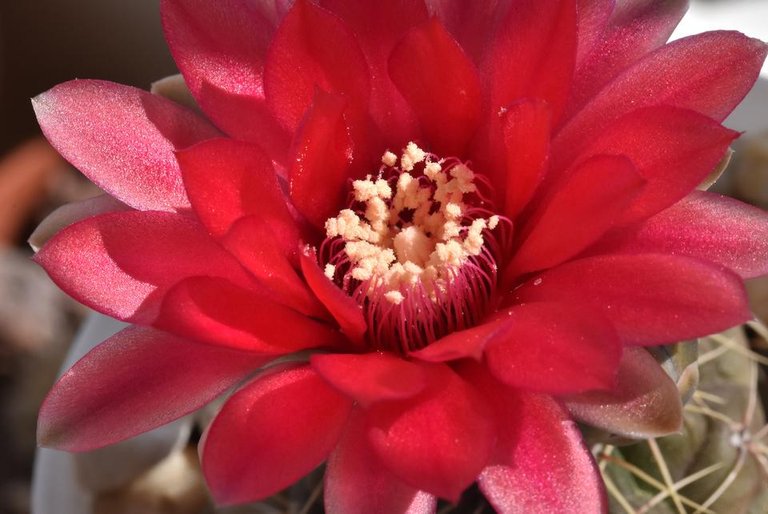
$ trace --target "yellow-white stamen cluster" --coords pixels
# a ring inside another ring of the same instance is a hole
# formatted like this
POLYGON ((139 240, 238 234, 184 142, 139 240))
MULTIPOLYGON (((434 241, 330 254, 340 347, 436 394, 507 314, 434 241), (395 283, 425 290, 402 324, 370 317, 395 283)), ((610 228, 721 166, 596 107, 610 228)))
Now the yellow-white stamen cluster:
MULTIPOLYGON (((459 268, 471 257, 479 255, 483 247, 483 232, 487 229, 493 230, 499 222, 499 217, 469 219, 466 215, 468 206, 464 202, 465 195, 476 192, 473 171, 463 163, 455 163, 443 169, 444 161, 436 159, 411 142, 404 150, 398 162, 395 154, 387 151, 382 158, 382 165, 400 172, 395 181, 391 182, 381 177, 384 167, 377 177, 370 176, 353 182, 354 201, 366 206, 357 212, 351 209, 343 209, 337 216, 326 221, 325 227, 328 238, 341 238, 344 242, 344 250, 351 264, 350 274, 353 279, 368 283, 368 294, 381 293, 391 304, 400 304, 411 289, 421 286, 433 300, 437 291, 445 290, 459 268), (412 174, 417 165, 422 165, 424 179, 419 179, 412 174)), ((326 276, 333 279, 337 268, 329 264, 324 269, 326 276)))

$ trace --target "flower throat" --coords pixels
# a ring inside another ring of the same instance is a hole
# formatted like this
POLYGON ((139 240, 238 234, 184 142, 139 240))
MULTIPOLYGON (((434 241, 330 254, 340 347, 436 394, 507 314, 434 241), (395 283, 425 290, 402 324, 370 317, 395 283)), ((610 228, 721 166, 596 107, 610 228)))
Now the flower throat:
POLYGON ((512 223, 489 210, 490 203, 478 186, 487 188, 484 177, 476 175, 468 165, 455 158, 441 159, 420 149, 415 143, 409 143, 399 158, 391 152, 385 152, 377 175, 353 182, 349 207, 325 222, 326 238, 320 248, 319 259, 326 275, 362 306, 368 327, 368 340, 372 347, 402 353, 417 350, 448 333, 476 325, 485 313, 496 286, 497 262, 504 240, 508 239, 512 223))

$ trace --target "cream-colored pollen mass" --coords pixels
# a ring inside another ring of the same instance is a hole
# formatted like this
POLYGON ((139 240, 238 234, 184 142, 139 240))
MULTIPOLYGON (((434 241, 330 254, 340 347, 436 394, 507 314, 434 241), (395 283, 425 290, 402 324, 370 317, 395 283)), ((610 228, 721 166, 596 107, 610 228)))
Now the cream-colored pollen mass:
MULTIPOLYGON (((476 192, 475 173, 464 163, 445 164, 410 141, 400 157, 400 169, 396 169, 397 157, 388 150, 382 157, 382 164, 400 173, 392 185, 382 177, 384 169, 380 170, 378 178, 370 176, 353 182, 353 194, 356 201, 365 204, 364 212, 359 214, 350 209, 343 209, 337 216, 326 221, 325 227, 327 238, 340 238, 345 242, 344 251, 352 265, 349 275, 354 279, 363 282, 368 281, 368 294, 383 290, 384 299, 393 304, 400 304, 406 297, 410 289, 419 285, 434 299, 436 290, 444 290, 468 258, 479 255, 483 250, 483 231, 495 229, 499 222, 499 217, 495 215, 487 219, 465 219, 468 208, 464 201, 464 195, 476 192), (424 163, 422 176, 416 176, 412 173, 420 163, 424 163)), ((330 280, 334 278, 336 267, 328 263, 324 271, 330 280)))

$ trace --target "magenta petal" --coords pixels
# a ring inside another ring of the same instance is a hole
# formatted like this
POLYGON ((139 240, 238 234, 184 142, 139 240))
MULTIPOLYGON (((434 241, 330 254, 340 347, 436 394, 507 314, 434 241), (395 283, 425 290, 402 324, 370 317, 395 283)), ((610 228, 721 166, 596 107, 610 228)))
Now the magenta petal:
POLYGON ((362 112, 367 106, 370 91, 369 72, 365 58, 354 36, 338 17, 307 0, 297 0, 283 20, 271 43, 264 74, 264 86, 268 103, 275 117, 290 131, 295 131, 316 96, 315 90, 319 88, 325 92, 344 97, 355 112, 362 112))
POLYGON ((219 276, 241 284, 250 284, 252 280, 236 261, 207 235, 203 227, 191 219, 173 213, 128 211, 106 214, 86 219, 64 229, 51 239, 35 256, 35 261, 43 266, 57 285, 80 302, 98 311, 119 319, 145 323, 151 321, 156 314, 159 301, 170 286, 187 277, 197 275, 219 276))
POLYGON ((384 467, 371 449, 366 436, 363 416, 353 414, 338 445, 329 458, 325 474, 324 500, 326 511, 335 514, 434 514, 437 502, 434 496, 406 485, 389 472, 384 467))
MULTIPOLYGON (((668 0, 661 2, 653 0, 624 0, 618 3, 608 23, 589 51, 579 59, 569 106, 573 112, 580 108, 604 86, 621 72, 636 61, 665 43, 683 16, 688 6, 688 0, 668 0)), ((614 2, 603 1, 599 2, 580 0, 579 8, 584 7, 591 11, 598 11, 597 16, 598 20, 603 16, 608 5, 614 2)), ((580 37, 579 54, 586 50, 584 42, 580 37)), ((583 28, 580 23, 580 36, 583 28)))
POLYGON ((585 161, 569 172, 556 183, 548 195, 542 198, 526 226, 531 227, 509 265, 509 269, 522 273, 554 266, 576 255, 600 237, 621 220, 625 210, 641 192, 644 182, 628 159, 619 155, 600 155, 585 161))
POLYGON ((731 269, 747 279, 768 273, 768 215, 762 210, 721 195, 705 192, 695 191, 684 199, 641 224, 611 232, 593 250, 602 253, 664 253, 692 257, 713 262, 731 269))
POLYGON ((566 167, 581 151, 613 122, 628 112, 645 106, 664 105, 692 110, 721 122, 743 98, 755 82, 768 48, 764 43, 735 32, 720 31, 706 33, 678 40, 648 55, 628 69, 601 91, 563 127, 553 142, 552 153, 557 156, 557 170, 566 167))
POLYGON ((425 135, 431 144, 429 150, 444 155, 461 155, 479 125, 482 96, 481 86, 474 65, 439 21, 433 18, 409 31, 391 53, 389 64, 389 72, 391 79, 416 113, 425 135))
POLYGON ((499 420, 499 441, 490 465, 483 470, 478 479, 480 489, 499 514, 523 513, 528 514, 576 513, 594 513, 607 512, 607 501, 600 473, 592 456, 581 439, 581 432, 560 406, 549 397, 536 395, 519 395, 509 388, 486 390, 487 395, 504 401, 496 401, 499 420))
POLYGON ((267 12, 266 2, 250 2, 246 0, 162 0, 161 13, 165 35, 175 60, 197 102, 218 127, 236 138, 261 144, 271 155, 280 153, 278 149, 287 145, 288 136, 271 116, 264 100, 263 87, 263 68, 270 39, 275 30, 274 13, 267 12))
POLYGON ((237 392, 227 401, 206 432, 202 445, 202 463, 204 475, 217 503, 224 505, 253 501, 267 497, 290 485, 323 462, 339 440, 351 408, 351 402, 324 382, 308 365, 291 368, 280 368, 256 378, 237 392))
POLYGON ((43 402, 38 423, 38 438, 41 445, 72 451, 84 451, 112 444, 155 428, 198 409, 241 380, 268 360, 264 356, 192 343, 163 332, 147 328, 130 327, 101 343, 63 375, 43 402))
POLYGON ((639 173, 648 183, 623 218, 627 222, 642 220, 673 204, 688 194, 710 174, 721 160, 738 133, 722 126, 717 122, 693 111, 665 106, 636 109, 615 122, 584 151, 583 156, 598 154, 620 154, 629 158, 639 173))
POLYGON ((131 87, 103 81, 87 80, 75 80, 57 86, 35 98, 33 104, 40 125, 46 137, 60 154, 90 179, 115 198, 136 209, 173 211, 189 207, 174 151, 205 139, 218 136, 219 132, 194 112, 159 96, 131 87))
POLYGON ((353 157, 353 144, 344 115, 347 105, 343 98, 317 91, 312 108, 306 116, 294 142, 294 149, 289 174, 290 196, 300 212, 317 227, 323 227, 328 218, 336 215, 343 202, 346 183, 350 175, 350 168, 353 157))
POLYGON ((537 0, 518 0, 511 2, 490 44, 482 63, 483 78, 489 90, 492 116, 500 108, 522 97, 539 98, 547 102, 551 109, 553 120, 558 120, 569 93, 576 55, 577 35, 575 0, 564 0, 544 2, 537 0))
POLYGON ((622 345, 612 325, 600 314, 578 305, 534 302, 513 307, 496 334, 488 343, 485 350, 487 366, 492 375, 505 384, 521 389, 559 394, 597 389, 608 389, 613 387, 622 350, 622 345))
POLYGON ((293 234, 293 253, 298 247, 298 237, 294 222, 286 205, 286 198, 281 189, 271 162, 260 149, 252 145, 227 139, 217 139, 201 143, 177 154, 187 192, 193 209, 214 237, 221 237, 229 230, 234 222, 247 215, 256 215, 275 232, 293 234))
POLYGON ((156 325, 166 330, 188 338, 212 344, 269 354, 285 354, 308 348, 337 345, 343 338, 335 329, 274 301, 273 295, 269 292, 243 289, 225 280, 206 277, 193 277, 180 282, 169 291, 164 300, 156 325))
POLYGON ((327 309, 339 325, 342 331, 349 339, 357 345, 362 345, 367 326, 361 306, 332 282, 320 269, 314 256, 304 251, 300 257, 301 269, 307 284, 311 289, 316 297, 327 309))
POLYGON ((553 301, 586 305, 596 309, 612 322, 624 343, 650 345, 689 339, 721 331, 749 320, 751 316, 741 279, 732 272, 702 261, 678 256, 658 254, 640 254, 636 255, 604 255, 572 261, 532 277, 512 293, 516 303, 535 301, 553 301))
POLYGON ((504 211, 507 216, 513 219, 527 204, 542 181, 547 170, 551 125, 551 113, 548 105, 543 100, 527 99, 509 105, 502 116, 502 125, 506 154, 506 175, 504 211))
POLYGON ((622 437, 639 438, 659 437, 680 431, 683 421, 682 406, 678 389, 673 381, 663 370, 654 358, 644 348, 630 347, 625 350, 619 371, 617 386, 611 391, 596 391, 566 397, 566 404, 572 415, 578 420, 622 437))
POLYGON ((311 365, 328 383, 360 404, 366 406, 378 401, 410 398, 421 392, 426 386, 425 372, 420 366, 390 354, 382 353, 369 353, 367 354, 316 354, 311 357, 311 365))
POLYGON ((487 402, 472 385, 466 382, 447 366, 438 365, 429 369, 428 389, 418 396, 404 401, 381 402, 369 408, 369 440, 381 462, 398 478, 415 488, 455 502, 466 487, 472 483, 481 469, 485 466, 496 436, 487 402))

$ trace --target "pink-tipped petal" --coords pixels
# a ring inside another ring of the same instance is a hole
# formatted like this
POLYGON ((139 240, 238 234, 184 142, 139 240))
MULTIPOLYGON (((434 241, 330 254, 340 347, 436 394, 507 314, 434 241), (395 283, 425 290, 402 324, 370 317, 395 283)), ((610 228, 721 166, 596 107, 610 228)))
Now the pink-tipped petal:
POLYGON ((170 286, 189 276, 208 275, 226 278, 240 284, 250 284, 252 280, 235 259, 209 238, 203 227, 193 220, 173 213, 127 211, 106 214, 86 219, 68 227, 57 234, 36 254, 35 259, 64 291, 82 303, 100 312, 119 319, 147 323, 154 318, 161 299, 170 286))
POLYGON ((393 50, 389 62, 389 75, 416 114, 426 137, 430 143, 429 150, 444 155, 461 155, 477 128, 480 118, 482 96, 481 85, 474 65, 439 21, 434 18, 410 30, 393 50))
POLYGON ((268 360, 264 356, 193 343, 153 329, 130 326, 97 346, 62 376, 44 401, 38 421, 38 439, 42 445, 70 451, 84 451, 112 444, 155 428, 198 409, 241 380, 268 360))
POLYGON ((33 250, 38 251, 50 239, 66 227, 87 218, 110 212, 130 210, 126 205, 105 193, 97 196, 63 205, 52 212, 38 225, 30 236, 28 241, 33 250))
POLYGON ((362 2, 354 0, 322 0, 320 4, 341 18, 353 31, 364 53, 370 68, 370 76, 371 96, 368 108, 373 119, 386 137, 385 145, 393 149, 401 148, 407 141, 419 138, 419 130, 415 114, 390 79, 388 72, 388 59, 393 48, 406 32, 427 19, 428 14, 423 0, 392 0, 380 2, 362 2))
POLYGON ((607 499, 600 473, 592 456, 582 441, 580 430, 557 403, 547 396, 518 393, 514 390, 502 387, 486 389, 485 394, 496 399, 496 408, 499 421, 499 440, 490 464, 479 474, 478 481, 480 489, 499 514, 601 513, 607 512, 607 499))
POLYGON ((131 87, 103 81, 89 80, 75 80, 57 86, 33 99, 33 105, 39 123, 46 137, 58 152, 91 180, 117 199, 136 209, 171 211, 188 209, 189 205, 174 152, 208 138, 218 137, 219 132, 196 113, 159 96, 131 87))
POLYGON ((618 374, 618 381, 615 389, 608 391, 596 391, 570 396, 565 399, 567 407, 573 416, 580 421, 607 431, 611 434, 622 437, 639 438, 659 437, 680 431, 683 421, 682 405, 679 392, 675 384, 658 363, 645 349, 637 347, 628 347, 624 352, 618 374))
POLYGON ((227 401, 206 432, 202 445, 202 467, 207 482, 217 503, 222 505, 249 502, 267 497, 290 485, 322 463, 338 442, 353 403, 327 384, 308 365, 290 368, 280 368, 256 378, 237 392, 227 401))
POLYGON ((338 287, 329 279, 319 267, 313 253, 302 252, 300 259, 301 269, 307 284, 317 298, 327 309, 336 321, 344 334, 359 347, 363 344, 363 340, 367 327, 362 308, 357 302, 338 287))
POLYGON ((644 182, 631 162, 625 156, 601 155, 585 161, 569 172, 556 183, 551 191, 541 201, 523 230, 528 232, 509 265, 509 269, 519 274, 554 266, 576 255, 598 239, 621 220, 627 207, 642 193, 644 182))
POLYGON ((768 215, 762 210, 722 195, 699 191, 695 191, 684 199, 641 224, 611 232, 593 249, 597 253, 663 253, 693 257, 713 262, 731 269, 746 279, 768 274, 768 215))
POLYGON ((499 331, 488 343, 485 350, 487 366, 492 375, 505 384, 520 389, 559 394, 597 389, 608 389, 613 387, 622 350, 622 345, 612 325, 604 317, 593 310, 577 305, 533 302, 511 308, 499 331))
POLYGON ((271 42, 264 74, 264 86, 268 103, 274 115, 286 129, 292 132, 297 129, 316 96, 315 90, 319 88, 328 93, 345 97, 352 111, 363 112, 367 106, 370 90, 370 81, 368 67, 364 56, 354 36, 339 18, 308 0, 297 0, 286 15, 271 42))
POLYGON ((713 120, 693 111, 665 106, 656 106, 633 111, 615 122, 586 149, 582 155, 607 154, 619 154, 628 157, 648 184, 623 217, 626 222, 642 220, 673 204, 688 194, 710 174, 721 160, 738 133, 728 129, 713 120))
POLYGON ((343 98, 325 93, 318 90, 311 109, 305 118, 294 142, 292 161, 289 173, 290 196, 299 211, 314 225, 321 228, 329 217, 336 215, 343 201, 353 159, 353 143, 349 133, 347 121, 344 116, 347 105, 343 98))
POLYGON ((225 280, 205 277, 194 277, 182 281, 169 291, 163 303, 156 325, 163 329, 181 336, 207 343, 268 354, 286 354, 313 347, 336 346, 344 337, 331 327, 309 318, 302 314, 276 302, 271 292, 243 289, 225 280))
POLYGON ((404 484, 384 467, 371 449, 366 437, 364 417, 360 415, 352 415, 338 445, 329 458, 325 474, 324 503, 327 511, 336 514, 434 514, 437 502, 435 497, 404 484))
POLYGON ((569 113, 574 113, 603 87, 625 69, 636 61, 665 43, 683 16, 688 6, 688 0, 624 0, 618 3, 612 13, 608 10, 613 2, 604 1, 580 0, 579 8, 586 7, 599 20, 607 14, 611 14, 607 24, 587 52, 587 45, 583 44, 582 24, 580 24, 579 58, 577 65, 572 94, 569 100, 569 113))
POLYGON ((410 398, 421 392, 426 386, 425 372, 420 366, 390 354, 380 353, 370 353, 366 354, 314 354, 310 361, 313 368, 331 385, 365 407, 380 401, 410 398))
POLYGON ((646 56, 624 72, 602 90, 562 128, 553 142, 552 153, 556 158, 555 169, 564 169, 592 141, 601 135, 611 123, 630 111, 648 106, 665 105, 693 110, 721 122, 744 97, 756 80, 768 49, 764 43, 735 32, 721 31, 701 34, 678 40, 646 56))
POLYGON ((281 189, 270 159, 256 146, 227 139, 216 139, 201 143, 178 153, 177 157, 183 174, 184 184, 195 212, 213 236, 221 237, 229 230, 234 222, 247 215, 256 215, 277 234, 287 233, 293 236, 293 252, 297 251, 298 237, 294 222, 286 205, 286 198, 281 189))
POLYGON ((495 114, 497 110, 522 97, 531 97, 543 99, 550 107, 554 122, 559 118, 568 95, 575 62, 577 41, 576 0, 558 0, 546 2, 535 0, 518 0, 511 3, 491 42, 482 64, 483 77, 489 91, 491 116, 495 114))
POLYGON ((502 126, 506 155, 506 177, 504 210, 507 216, 513 219, 527 204, 544 178, 547 168, 549 150, 551 123, 551 114, 549 106, 545 102, 535 99, 525 99, 508 106, 502 116, 502 126))
POLYGON ((264 99, 263 71, 267 48, 275 29, 274 14, 266 9, 267 2, 250 2, 246 0, 219 0, 215 2, 204 0, 162 0, 161 14, 165 36, 175 60, 197 102, 215 124, 227 133, 239 139, 259 143, 273 157, 281 160, 280 148, 284 148, 288 141, 287 134, 272 117, 264 99))
POLYGON ((481 469, 485 466, 496 436, 489 408, 486 401, 472 385, 465 381, 445 365, 436 365, 428 370, 428 388, 418 396, 404 401, 383 402, 372 406, 369 412, 369 440, 379 459, 398 478, 415 488, 456 502, 463 490, 473 482, 481 469))
POLYGON ((749 320, 751 316, 741 279, 734 273, 706 262, 684 257, 659 254, 638 254, 634 255, 603 255, 572 261, 532 277, 512 293, 515 303, 538 301, 553 301, 586 305, 596 309, 612 322, 624 342, 630 344, 654 345, 689 339, 721 331, 749 320))

